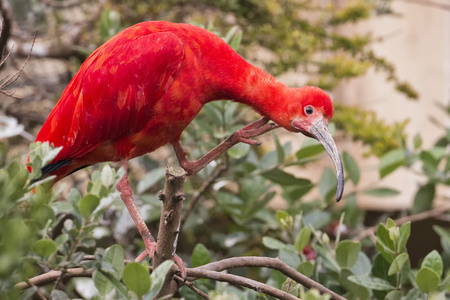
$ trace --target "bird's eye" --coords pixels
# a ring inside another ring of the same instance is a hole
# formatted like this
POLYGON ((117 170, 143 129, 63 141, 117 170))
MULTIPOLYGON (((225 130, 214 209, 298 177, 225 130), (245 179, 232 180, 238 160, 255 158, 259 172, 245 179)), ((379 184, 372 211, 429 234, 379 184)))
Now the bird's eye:
POLYGON ((312 106, 306 106, 304 110, 307 115, 309 115, 313 114, 313 112, 314 110, 312 106))

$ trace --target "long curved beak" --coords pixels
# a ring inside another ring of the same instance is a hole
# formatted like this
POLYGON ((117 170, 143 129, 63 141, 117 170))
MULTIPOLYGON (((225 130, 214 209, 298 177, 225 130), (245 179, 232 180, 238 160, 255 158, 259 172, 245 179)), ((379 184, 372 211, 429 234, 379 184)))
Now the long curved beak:
POLYGON ((344 186, 344 177, 342 161, 339 153, 333 138, 328 128, 323 119, 321 119, 312 124, 310 128, 310 134, 312 135, 322 144, 334 163, 336 168, 337 181, 336 200, 337 202, 342 198, 344 186))

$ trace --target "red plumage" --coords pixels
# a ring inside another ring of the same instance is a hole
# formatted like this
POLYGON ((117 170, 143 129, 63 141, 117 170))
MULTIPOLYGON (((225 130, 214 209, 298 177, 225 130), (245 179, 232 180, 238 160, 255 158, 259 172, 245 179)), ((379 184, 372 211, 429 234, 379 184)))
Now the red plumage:
MULTIPOLYGON (((302 107, 298 107, 302 100, 301 90, 288 88, 274 80, 274 78, 249 64, 218 37, 210 32, 195 26, 165 22, 145 22, 126 29, 101 46, 86 60, 65 90, 56 106, 49 116, 38 135, 36 141, 48 141, 56 146, 64 146, 62 150, 52 163, 67 161, 66 165, 53 172, 60 178, 81 167, 99 162, 133 158, 154 150, 167 143, 178 140, 181 133, 192 120, 206 102, 226 98, 250 105, 266 117, 289 129, 289 121, 284 114, 291 109, 304 113, 302 107)), ((332 106, 328 96, 321 89, 311 88, 305 100, 319 104, 328 118, 332 117, 332 106)))
MULTIPOLYGON (((230 147, 239 142, 258 144, 250 138, 273 129, 274 125, 266 123, 268 118, 289 131, 300 132, 317 139, 321 142, 335 163, 338 177, 337 201, 341 198, 343 190, 343 175, 341 159, 327 126, 333 114, 332 102, 325 92, 315 87, 289 88, 275 80, 272 76, 249 64, 221 39, 209 31, 192 25, 163 22, 145 22, 131 27, 118 34, 96 50, 83 64, 63 93, 59 101, 49 116, 38 135, 36 141, 48 141, 58 147, 63 146, 62 150, 50 164, 42 168, 43 176, 56 175, 57 180, 82 167, 105 161, 121 161, 121 165, 126 169, 128 159, 153 151, 166 143, 171 143, 182 167, 190 174, 197 172, 230 147), (179 140, 182 132, 198 113, 205 103, 221 99, 228 99, 249 105, 266 118, 244 127, 196 162, 189 162, 179 140)), ((136 259, 141 260, 147 256, 153 257, 156 243, 134 204, 126 173, 117 187, 146 245, 146 251, 136 259)), ((181 259, 174 257, 178 265, 183 270, 181 259)))

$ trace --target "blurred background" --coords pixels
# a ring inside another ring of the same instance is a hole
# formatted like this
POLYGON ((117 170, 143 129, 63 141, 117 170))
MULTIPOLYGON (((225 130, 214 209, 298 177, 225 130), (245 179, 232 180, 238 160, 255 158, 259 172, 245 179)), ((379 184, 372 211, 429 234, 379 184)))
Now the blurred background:
MULTIPOLYGON (((208 1, 68 0, 2 0, 0 10, 3 21, 0 45, 4 61, 0 70, 0 144, 2 151, 1 164, 6 165, 15 158, 25 165, 30 144, 70 80, 90 53, 116 33, 138 22, 157 20, 190 23, 207 28, 225 39, 247 60, 267 71, 288 86, 318 85, 330 94, 335 104, 333 123, 334 136, 345 163, 346 179, 344 198, 338 205, 333 202, 335 179, 332 163, 322 149, 305 137, 279 130, 260 138, 264 145, 257 148, 242 146, 230 151, 204 171, 188 180, 186 194, 196 198, 196 207, 190 207, 188 196, 185 232, 179 241, 187 254, 198 241, 204 243, 217 257, 242 253, 261 255, 261 236, 278 232, 273 223, 277 209, 293 214, 301 211, 316 228, 332 234, 341 214, 345 212, 343 236, 368 240, 371 231, 364 231, 389 217, 412 221, 412 234, 408 246, 412 265, 417 266, 422 258, 433 249, 443 250, 434 226, 449 227, 450 185, 450 3, 446 0, 290 0, 208 1), (212 180, 199 197, 195 192, 212 176, 212 180), (251 190, 257 184, 262 190, 251 190)), ((259 117, 247 108, 226 102, 219 102, 205 108, 182 136, 191 158, 199 157, 236 129, 259 117)), ((156 228, 158 215, 156 193, 162 186, 162 169, 169 162, 176 162, 172 150, 168 147, 132 161, 130 169, 132 181, 147 219, 156 228)), ((104 217, 113 233, 104 234, 103 245, 111 244, 111 240, 122 244, 132 226, 120 207, 112 209, 104 217)), ((75 186, 84 194, 89 176, 99 165, 76 173, 61 181, 63 200, 75 186)))

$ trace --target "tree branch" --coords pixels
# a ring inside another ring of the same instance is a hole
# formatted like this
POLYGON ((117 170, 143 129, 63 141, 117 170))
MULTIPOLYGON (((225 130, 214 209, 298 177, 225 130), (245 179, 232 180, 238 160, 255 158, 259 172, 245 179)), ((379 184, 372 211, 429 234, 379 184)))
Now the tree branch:
POLYGON ((237 286, 241 286, 249 288, 259 292, 270 295, 279 299, 297 300, 300 299, 286 292, 282 291, 278 289, 254 280, 239 276, 210 270, 200 267, 192 269, 187 269, 188 276, 193 276, 191 277, 210 279, 223 282, 227 282, 237 286))
MULTIPOLYGON (((181 167, 169 165, 166 168, 166 172, 164 192, 160 192, 159 197, 162 202, 162 207, 159 230, 158 234, 156 251, 153 260, 153 267, 155 268, 163 262, 170 259, 174 259, 180 229, 182 208, 185 197, 183 192, 184 188, 184 181, 187 174, 181 167)), ((159 295, 161 297, 168 295, 173 295, 179 287, 176 281, 171 278, 167 278, 159 295)))
MULTIPOLYGON (((415 222, 423 220, 430 218, 437 217, 443 214, 450 209, 450 204, 445 204, 428 211, 423 212, 418 214, 402 217, 398 219, 394 220, 397 226, 399 226, 407 222, 415 222)), ((374 241, 373 236, 374 232, 378 229, 378 225, 367 228, 361 232, 355 237, 352 239, 355 241, 359 241, 368 236, 374 241)))
MULTIPOLYGON (((331 299, 341 300, 345 300, 345 298, 328 289, 322 285, 303 275, 282 261, 276 258, 262 257, 236 257, 215 262, 195 268, 187 268, 186 271, 190 281, 202 278, 226 282, 238 286, 246 287, 282 299, 298 299, 298 298, 275 288, 254 280, 231 274, 221 273, 221 271, 234 268, 245 267, 265 267, 279 271, 288 277, 308 288, 313 288, 318 290, 322 293, 331 295, 331 299)), ((93 270, 86 270, 82 268, 71 268, 66 270, 64 275, 62 276, 62 271, 50 271, 46 273, 32 278, 25 282, 17 283, 16 288, 20 290, 30 287, 29 285, 42 286, 55 281, 59 278, 65 279, 75 277, 88 277, 92 276, 93 270)), ((186 282, 176 274, 174 278, 180 285, 185 284, 205 299, 209 298, 205 293, 194 287, 192 282, 186 282)), ((87 261, 94 257, 85 257, 87 261)), ((168 290, 172 295, 174 290, 168 290)))
MULTIPOLYGON (((330 290, 324 286, 300 273, 279 259, 278 258, 260 257, 250 257, 237 257, 225 259, 202 266, 197 268, 215 271, 222 271, 228 269, 242 267, 265 267, 277 270, 284 274, 286 276, 308 288, 313 288, 318 290, 322 293, 331 295, 332 299, 341 300, 345 300, 345 298, 330 290)), ((187 274, 190 274, 189 270, 187 274)))
MULTIPOLYGON (((37 286, 42 286, 55 281, 61 276, 63 272, 59 270, 52 270, 48 272, 34 277, 29 279, 28 282, 23 281, 15 285, 15 289, 22 290, 34 285, 37 286)), ((91 277, 94 269, 87 270, 83 268, 79 267, 80 268, 70 268, 65 270, 64 279, 75 277, 91 277)))
POLYGON ((187 220, 189 216, 204 193, 226 169, 226 165, 220 165, 214 172, 200 187, 189 201, 189 202, 182 217, 181 222, 180 230, 182 229, 184 224, 187 220))

